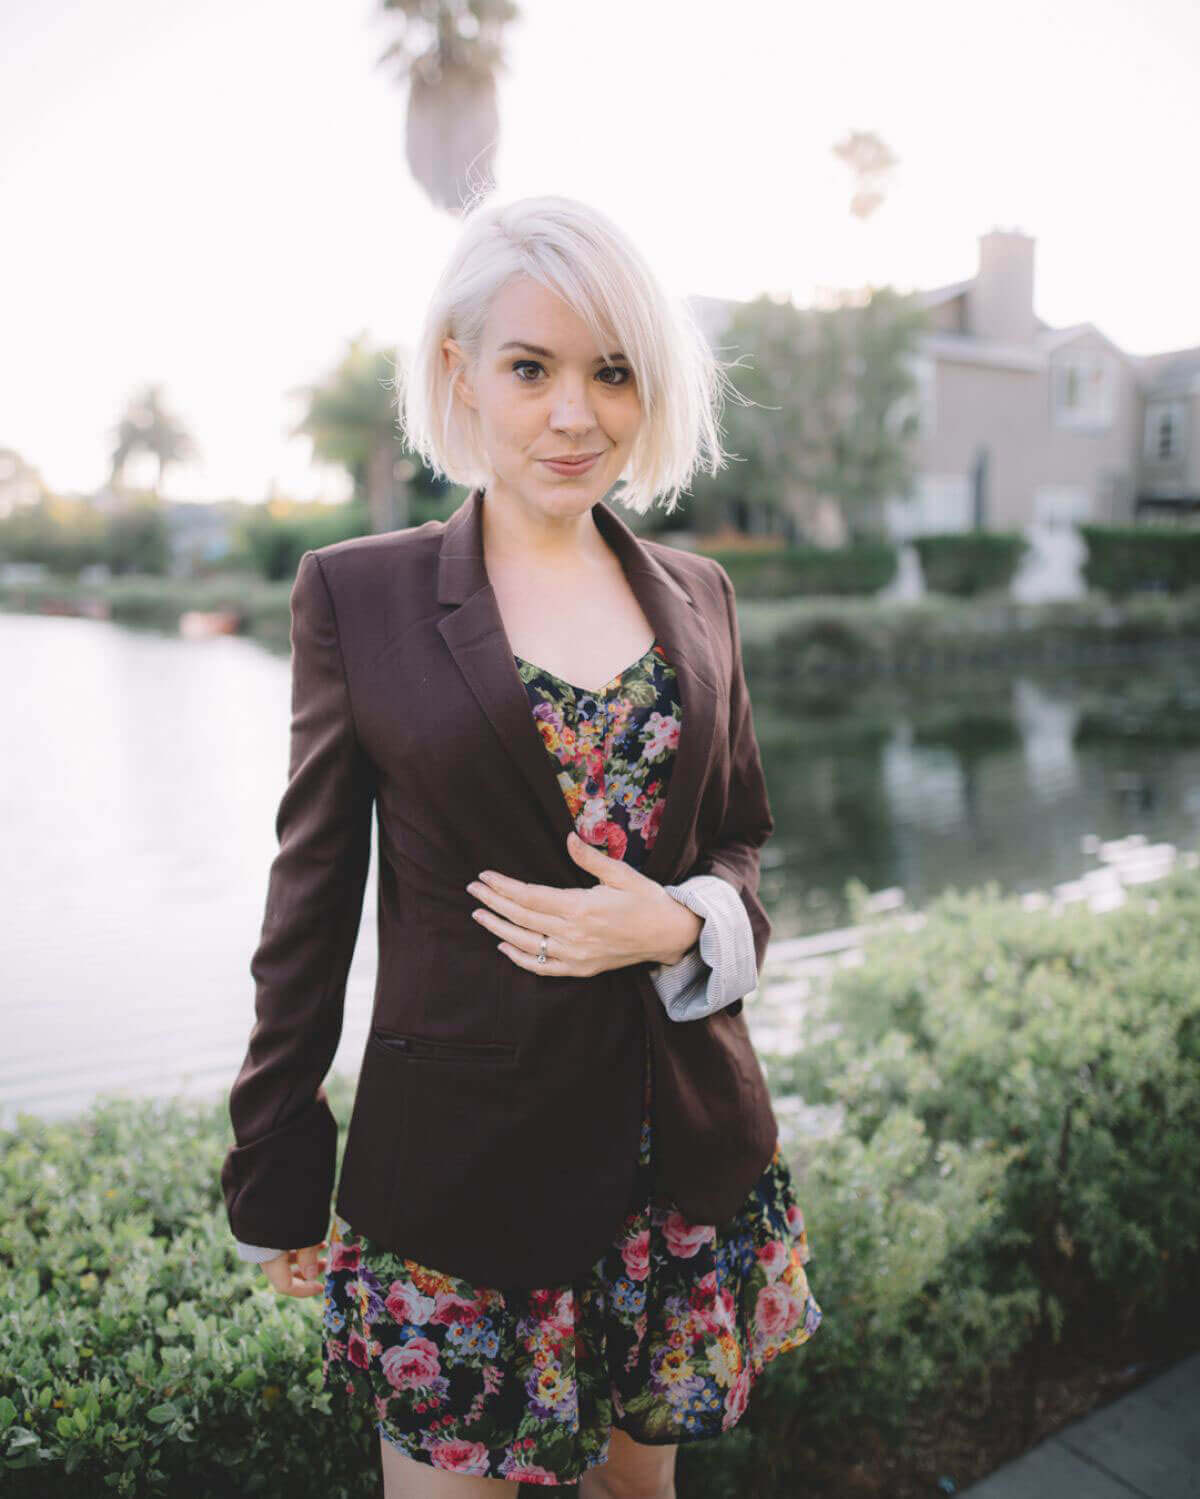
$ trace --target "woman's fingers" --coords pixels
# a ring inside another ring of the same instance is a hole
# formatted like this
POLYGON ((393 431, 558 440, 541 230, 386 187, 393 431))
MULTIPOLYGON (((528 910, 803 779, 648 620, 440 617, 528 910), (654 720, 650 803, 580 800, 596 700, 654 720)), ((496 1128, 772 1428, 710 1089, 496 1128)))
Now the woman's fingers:
POLYGON ((289 1251, 263 1263, 262 1267, 273 1287, 280 1294, 302 1297, 323 1294, 326 1260, 318 1251, 326 1246, 323 1240, 322 1245, 289 1251))

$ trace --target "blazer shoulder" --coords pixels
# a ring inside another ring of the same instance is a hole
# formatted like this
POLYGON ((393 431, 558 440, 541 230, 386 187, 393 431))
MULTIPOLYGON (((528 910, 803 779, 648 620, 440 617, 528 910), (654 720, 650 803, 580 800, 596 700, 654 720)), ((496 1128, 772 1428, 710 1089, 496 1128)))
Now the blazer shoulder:
POLYGON ((724 589, 733 587, 723 566, 714 558, 656 541, 648 540, 642 542, 666 571, 701 604, 707 603, 724 611, 724 589))
POLYGON ((358 535, 312 549, 326 574, 349 572, 356 575, 367 572, 374 568, 394 566, 399 559, 422 554, 431 547, 435 551, 444 525, 443 521, 434 519, 415 526, 387 532, 358 535))
POLYGON ((414 527, 357 536, 309 549, 327 589, 345 656, 350 663, 374 656, 393 637, 429 610, 437 576, 438 547, 445 522, 435 519, 414 527))

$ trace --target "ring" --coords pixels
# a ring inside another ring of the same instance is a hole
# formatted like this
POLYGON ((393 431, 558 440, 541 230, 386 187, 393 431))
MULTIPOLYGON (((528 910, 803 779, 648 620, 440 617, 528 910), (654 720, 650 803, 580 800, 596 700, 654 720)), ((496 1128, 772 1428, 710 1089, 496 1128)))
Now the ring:
POLYGON ((548 935, 542 935, 536 960, 540 964, 545 964, 547 960, 547 953, 548 935))

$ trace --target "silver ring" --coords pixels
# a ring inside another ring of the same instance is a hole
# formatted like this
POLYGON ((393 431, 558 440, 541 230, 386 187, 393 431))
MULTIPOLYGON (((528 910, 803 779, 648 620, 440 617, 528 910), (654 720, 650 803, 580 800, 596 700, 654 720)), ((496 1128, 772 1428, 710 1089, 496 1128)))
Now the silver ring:
POLYGON ((547 952, 548 936, 544 934, 541 938, 536 960, 540 964, 545 964, 547 960, 547 952))

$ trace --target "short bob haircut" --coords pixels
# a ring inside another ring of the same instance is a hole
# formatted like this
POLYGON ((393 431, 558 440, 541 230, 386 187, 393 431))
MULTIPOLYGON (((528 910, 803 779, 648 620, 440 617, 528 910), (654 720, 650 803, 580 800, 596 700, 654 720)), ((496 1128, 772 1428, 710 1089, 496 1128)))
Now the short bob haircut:
POLYGON ((629 509, 645 514, 660 493, 669 512, 698 469, 714 474, 728 461, 720 440, 719 420, 730 381, 686 303, 668 296, 635 245, 606 215, 579 200, 557 195, 539 195, 506 202, 488 200, 467 209, 459 238, 437 282, 407 372, 397 368, 398 408, 406 442, 435 474, 472 488, 485 486, 491 477, 473 409, 454 396, 461 365, 448 372, 441 353, 444 337, 458 341, 469 364, 479 358, 485 321, 493 297, 514 276, 525 274, 559 294, 592 329, 600 353, 610 348, 613 336, 633 371, 642 408, 642 421, 616 496, 629 509))

